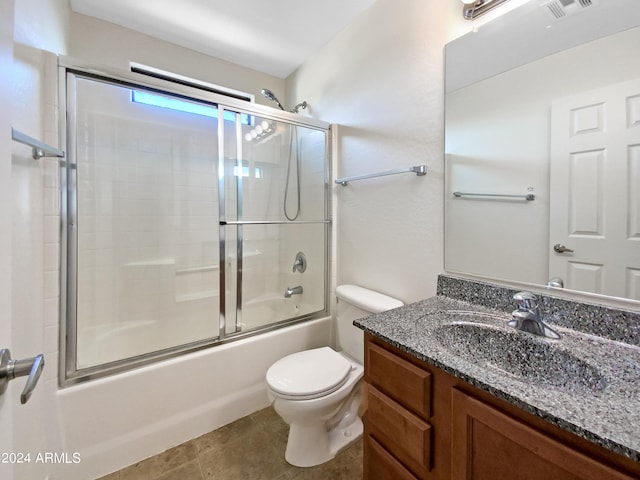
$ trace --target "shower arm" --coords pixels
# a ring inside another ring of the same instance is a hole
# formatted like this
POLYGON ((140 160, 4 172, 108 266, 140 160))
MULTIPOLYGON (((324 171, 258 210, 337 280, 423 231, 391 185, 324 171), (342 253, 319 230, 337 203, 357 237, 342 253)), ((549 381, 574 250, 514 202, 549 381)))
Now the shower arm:
POLYGON ((298 113, 301 108, 305 110, 308 106, 307 102, 305 101, 298 103, 296 106, 295 105, 291 111, 293 113, 298 113))

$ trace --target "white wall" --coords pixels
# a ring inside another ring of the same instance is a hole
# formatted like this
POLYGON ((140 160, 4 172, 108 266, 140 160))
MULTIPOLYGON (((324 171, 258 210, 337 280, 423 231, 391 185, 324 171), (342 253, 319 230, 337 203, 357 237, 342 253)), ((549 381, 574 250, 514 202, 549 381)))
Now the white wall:
MULTIPOLYGON (((7 190, 10 199, 11 219, 12 252, 10 273, 12 285, 12 332, 10 345, 13 358, 27 358, 44 352, 46 365, 36 390, 27 404, 21 405, 17 399, 26 379, 22 378, 13 381, 8 393, 13 403, 13 428, 6 430, 3 423, 3 434, 11 435, 12 451, 34 454, 31 464, 14 465, 14 472, 5 478, 45 478, 50 466, 35 462, 36 452, 60 450, 54 419, 57 387, 58 289, 57 239, 58 191, 56 162, 50 159, 34 160, 28 147, 13 142, 11 146, 11 174, 7 190)), ((58 145, 57 128, 56 85, 45 81, 45 77, 55 74, 55 57, 44 53, 42 49, 65 51, 68 13, 64 2, 27 0, 15 3, 14 44, 14 58, 8 91, 10 96, 11 124, 18 130, 53 145, 58 145)))
MULTIPOLYGON (((13 46, 12 42, 13 26, 14 0, 0 2, 0 68, 4 74, 0 76, 0 107, 0 268, 0 348, 9 348, 13 347, 11 339, 12 335, 11 266, 11 229, 5 227, 11 224, 11 150, 12 146, 10 134, 11 120, 11 108, 6 107, 10 105, 11 93, 11 81, 13 46)), ((0 452, 13 452, 13 411, 18 391, 16 386, 10 385, 4 395, 0 396, 0 452)), ((10 479, 13 475, 13 464, 0 464, 0 477, 10 479)))
POLYGON ((443 48, 448 32, 447 21, 451 1, 404 0, 400 8, 397 1, 379 0, 286 80, 288 98, 306 99, 314 116, 339 125, 337 173, 341 177, 402 168, 424 163, 429 167, 426 177, 406 174, 333 186, 337 203, 337 283, 354 283, 389 294, 406 302, 415 301, 435 294, 437 274, 443 269, 443 78, 442 74, 443 48))
MULTIPOLYGON (((11 183, 12 209, 12 296, 13 314, 12 355, 19 358, 28 358, 40 353, 45 354, 45 366, 36 391, 26 405, 16 404, 14 416, 14 449, 22 451, 45 451, 53 431, 48 428, 51 424, 47 421, 57 388, 58 288, 58 238, 57 233, 58 197, 56 161, 49 159, 33 160, 29 147, 14 142, 13 146, 11 183)), ((58 145, 53 116, 55 111, 55 87, 46 89, 45 76, 55 73, 56 61, 54 56, 27 46, 16 44, 14 50, 12 97, 12 125, 19 130, 54 146, 58 145)), ((42 464, 30 463, 28 467, 29 474, 38 479, 48 468, 42 464)), ((15 392, 24 386, 25 379, 15 380, 15 392)), ((16 467, 16 478, 20 478, 19 469, 16 467)))
POLYGON ((70 44, 68 54, 75 58, 90 62, 97 65, 106 65, 128 71, 131 61, 245 92, 255 95, 256 103, 273 106, 275 105, 260 94, 261 88, 269 88, 283 102, 287 104, 284 89, 284 80, 182 47, 139 33, 111 23, 71 12, 70 23, 70 44))
POLYGON ((70 14, 66 0, 21 0, 16 2, 15 15, 15 27, 14 38, 15 42, 36 48, 62 54, 67 54, 69 42, 69 30, 70 14))

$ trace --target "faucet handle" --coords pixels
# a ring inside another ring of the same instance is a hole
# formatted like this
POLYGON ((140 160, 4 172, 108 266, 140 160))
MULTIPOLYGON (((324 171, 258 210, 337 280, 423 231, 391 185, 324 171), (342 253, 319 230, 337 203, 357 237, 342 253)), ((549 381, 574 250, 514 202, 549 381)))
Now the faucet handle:
POLYGON ((531 310, 537 308, 538 305, 537 300, 535 295, 530 292, 526 291, 522 291, 517 293, 513 295, 513 299, 519 302, 518 303, 519 309, 523 309, 531 310))
POLYGON ((295 258, 295 260, 293 266, 293 274, 297 271, 301 273, 305 273, 307 266, 307 260, 305 254, 302 252, 298 252, 295 258))

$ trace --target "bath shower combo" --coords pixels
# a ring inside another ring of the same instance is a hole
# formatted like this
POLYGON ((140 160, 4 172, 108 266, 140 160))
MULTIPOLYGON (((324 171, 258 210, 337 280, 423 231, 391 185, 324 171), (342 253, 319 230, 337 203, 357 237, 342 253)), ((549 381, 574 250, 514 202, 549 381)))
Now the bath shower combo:
MULTIPOLYGON (((190 352, 237 340, 310 319, 328 317, 328 141, 329 125, 311 118, 289 114, 271 91, 263 90, 265 96, 276 103, 277 109, 133 73, 101 73, 74 65, 60 66, 64 85, 66 129, 68 160, 62 163, 63 283, 61 353, 61 384, 65 386, 190 352), (292 189, 296 190, 295 205, 287 205, 292 189), (314 269, 306 269, 307 258, 313 259, 314 269), (252 134, 266 129, 268 135, 252 134)), ((304 101, 292 109, 293 114, 308 106, 304 101)))

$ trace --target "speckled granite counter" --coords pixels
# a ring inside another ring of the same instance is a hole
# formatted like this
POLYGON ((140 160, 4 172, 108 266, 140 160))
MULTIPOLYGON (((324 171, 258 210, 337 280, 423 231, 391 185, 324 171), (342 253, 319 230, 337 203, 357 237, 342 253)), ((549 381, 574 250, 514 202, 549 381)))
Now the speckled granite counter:
MULTIPOLYGON (((586 328, 587 332, 566 328, 567 320, 553 322, 554 318, 561 319, 561 311, 553 309, 555 317, 547 318, 548 323, 563 336, 558 342, 533 336, 523 344, 535 345, 536 355, 520 350, 514 353, 526 358, 525 362, 533 363, 533 368, 523 377, 495 368, 495 364, 504 364, 504 359, 487 358, 484 366, 476 359, 472 362, 459 353, 453 353, 462 341, 467 350, 480 350, 480 354, 489 356, 491 351, 500 352, 500 356, 513 354, 517 347, 509 336, 502 348, 483 348, 483 343, 469 338, 461 340, 454 331, 446 327, 454 320, 467 320, 475 315, 446 313, 452 311, 482 313, 471 323, 482 323, 489 329, 505 334, 504 326, 511 316, 498 305, 496 309, 439 295, 432 298, 356 321, 355 325, 410 354, 553 424, 636 461, 640 461, 640 346, 622 342, 629 334, 629 339, 637 342, 635 334, 640 326, 640 316, 633 312, 619 311, 624 320, 622 327, 612 325, 614 332, 604 332, 615 340, 594 336, 592 328, 586 328), (536 356, 553 348, 554 357, 559 353, 551 372, 543 372, 535 366, 536 356), (562 362, 563 354, 578 362, 562 362), (575 380, 579 377, 587 377, 584 382, 575 380), (450 342, 457 344, 454 349, 450 342)), ((589 323, 582 317, 576 324, 589 323)), ((530 335, 512 330, 515 335, 530 335)), ((486 284, 480 284, 482 289, 491 288, 486 284)), ((445 290, 440 282, 439 293, 445 290)), ((589 314, 593 324, 596 316, 589 314)), ((488 297, 496 293, 489 292, 488 297)))

